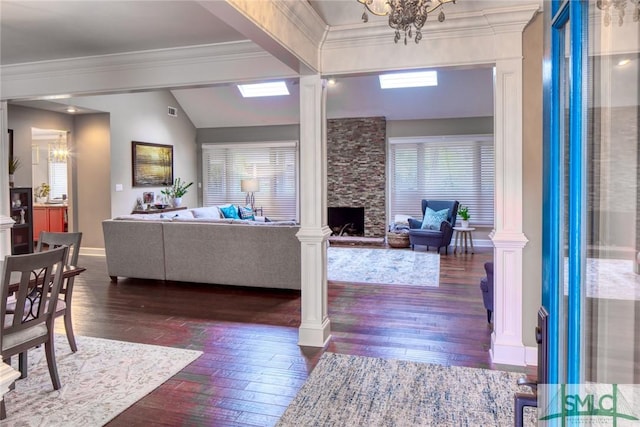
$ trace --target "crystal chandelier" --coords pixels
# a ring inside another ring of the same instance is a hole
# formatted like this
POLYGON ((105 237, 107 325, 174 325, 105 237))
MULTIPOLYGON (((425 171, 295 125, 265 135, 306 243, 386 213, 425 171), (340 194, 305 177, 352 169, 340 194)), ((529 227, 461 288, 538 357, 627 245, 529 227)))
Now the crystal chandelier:
MULTIPOLYGON (((596 5, 599 9, 604 11, 604 25, 609 26, 611 22, 611 15, 609 11, 611 7, 617 12, 618 18, 618 25, 622 27, 626 13, 625 10, 627 6, 628 0, 602 0, 597 0, 596 5)), ((633 22, 640 22, 640 0, 629 0, 630 5, 633 9, 633 22)))
POLYGON ((49 144, 48 148, 49 154, 49 161, 53 163, 62 163, 66 162, 69 153, 67 146, 66 141, 63 141, 63 134, 59 134, 57 142, 49 144))
MULTIPOLYGON (((389 16, 389 26, 395 30, 395 34, 394 41, 397 43, 401 38, 401 32, 404 32, 404 43, 406 46, 408 38, 413 38, 417 44, 422 38, 421 30, 427 19, 429 13, 433 12, 444 4, 451 2, 455 3, 456 0, 356 0, 365 6, 365 10, 362 17, 363 22, 368 22, 368 16, 367 11, 378 16, 389 16), (415 38, 413 35, 413 28, 415 28, 415 38)), ((444 12, 441 10, 438 16, 438 21, 442 23, 445 19, 444 12)))

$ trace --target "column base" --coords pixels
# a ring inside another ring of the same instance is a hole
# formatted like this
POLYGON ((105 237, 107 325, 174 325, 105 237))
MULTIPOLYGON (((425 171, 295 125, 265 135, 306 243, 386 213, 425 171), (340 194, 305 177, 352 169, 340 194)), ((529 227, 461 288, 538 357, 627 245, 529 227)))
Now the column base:
POLYGON ((521 344, 497 343, 496 340, 496 335, 494 332, 491 337, 492 343, 490 353, 492 363, 520 366, 526 366, 526 350, 525 346, 521 344))
POLYGON ((302 324, 299 328, 299 337, 298 346, 323 347, 327 344, 331 338, 330 329, 330 321, 327 317, 323 323, 318 325, 308 324, 302 324))

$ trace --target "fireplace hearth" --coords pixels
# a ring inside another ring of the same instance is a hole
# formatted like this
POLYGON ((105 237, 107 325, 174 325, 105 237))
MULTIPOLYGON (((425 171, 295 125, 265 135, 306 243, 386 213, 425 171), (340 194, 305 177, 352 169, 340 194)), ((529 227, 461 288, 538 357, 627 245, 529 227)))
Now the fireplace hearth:
POLYGON ((365 216, 364 207, 328 207, 328 225, 332 232, 332 236, 364 236, 364 218, 365 216))

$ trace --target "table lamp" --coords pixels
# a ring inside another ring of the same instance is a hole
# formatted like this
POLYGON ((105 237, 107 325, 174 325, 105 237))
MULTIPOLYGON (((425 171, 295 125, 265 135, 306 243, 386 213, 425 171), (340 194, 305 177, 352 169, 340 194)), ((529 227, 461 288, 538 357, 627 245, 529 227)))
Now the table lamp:
POLYGON ((260 191, 259 182, 256 178, 252 179, 241 179, 241 191, 246 193, 246 204, 250 205, 252 210, 255 211, 255 199, 254 192, 260 191))

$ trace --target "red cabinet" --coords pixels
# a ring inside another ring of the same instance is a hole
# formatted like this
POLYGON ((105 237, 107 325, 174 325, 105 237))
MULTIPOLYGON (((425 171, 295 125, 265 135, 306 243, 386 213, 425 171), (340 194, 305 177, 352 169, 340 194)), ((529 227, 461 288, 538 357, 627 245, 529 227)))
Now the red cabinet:
POLYGON ((51 206, 37 205, 33 207, 33 240, 37 242, 40 231, 61 232, 67 232, 67 206, 51 206))

